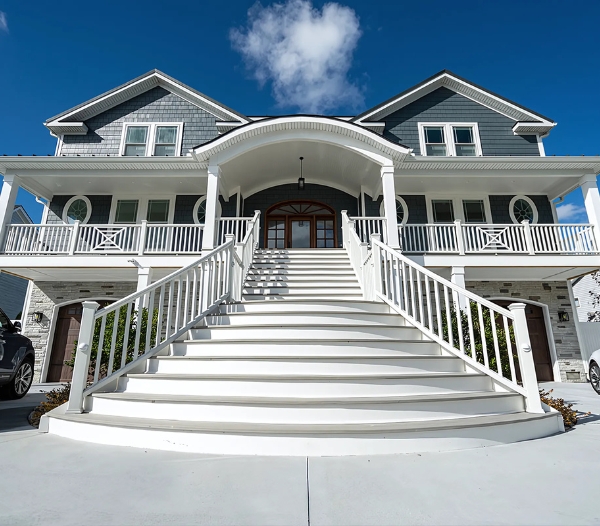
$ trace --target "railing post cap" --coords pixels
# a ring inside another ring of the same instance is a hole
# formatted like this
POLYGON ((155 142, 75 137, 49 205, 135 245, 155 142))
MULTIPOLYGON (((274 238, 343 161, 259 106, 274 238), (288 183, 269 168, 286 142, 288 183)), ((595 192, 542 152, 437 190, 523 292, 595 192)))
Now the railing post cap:
POLYGON ((88 301, 83 301, 82 304, 83 308, 86 309, 92 309, 95 311, 100 307, 99 303, 95 301, 90 301, 92 300, 88 301))
POLYGON ((526 308, 526 304, 521 302, 517 302, 509 305, 508 308, 510 311, 519 310, 523 310, 526 308))

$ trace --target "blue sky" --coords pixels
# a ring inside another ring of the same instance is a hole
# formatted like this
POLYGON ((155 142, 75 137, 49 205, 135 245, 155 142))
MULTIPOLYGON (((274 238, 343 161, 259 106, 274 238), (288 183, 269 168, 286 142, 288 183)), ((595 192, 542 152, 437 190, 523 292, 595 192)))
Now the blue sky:
MULTIPOLYGON (((303 105, 332 114, 354 114, 378 103, 445 68, 516 101, 559 122, 545 142, 547 155, 600 155, 600 140, 596 124, 600 118, 598 89, 600 53, 597 41, 597 22, 600 18, 600 1, 514 0, 499 2, 464 0, 453 4, 434 0, 424 2, 347 0, 330 13, 328 22, 341 28, 346 47, 333 57, 334 87, 341 95, 334 100, 322 101, 319 96, 303 105)), ((296 95, 280 76, 274 85, 265 67, 248 70, 247 64, 261 60, 262 55, 252 55, 246 38, 252 1, 201 2, 147 0, 140 9, 140 2, 106 0, 102 2, 0 0, 0 137, 0 154, 43 155, 54 152, 55 141, 41 123, 47 118, 156 67, 246 115, 281 114, 299 111, 296 95), (256 76, 266 79, 261 87, 256 76), (231 30, 239 30, 232 40, 231 30)), ((564 201, 572 206, 570 221, 585 221, 585 214, 576 214, 581 206, 581 193, 577 190, 564 201)), ((36 221, 42 209, 22 190, 18 198, 36 221)), ((321 9, 325 3, 314 1, 314 8, 321 9)), ((327 46, 312 42, 322 50, 327 46)))

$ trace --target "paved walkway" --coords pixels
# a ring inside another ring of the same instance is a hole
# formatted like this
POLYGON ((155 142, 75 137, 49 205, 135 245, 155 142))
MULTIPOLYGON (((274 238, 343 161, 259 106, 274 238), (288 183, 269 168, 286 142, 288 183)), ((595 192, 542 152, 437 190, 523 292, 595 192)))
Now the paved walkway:
POLYGON ((220 457, 94 445, 37 433, 18 420, 17 412, 25 416, 37 402, 35 392, 19 402, 0 401, 0 525, 194 525, 198 524, 277 525, 385 525, 416 524, 473 525, 514 524, 533 525, 600 524, 600 399, 587 384, 544 384, 544 388, 555 387, 555 393, 577 404, 578 409, 594 413, 573 430, 563 435, 523 443, 445 453, 412 454, 376 457, 300 458, 220 457))

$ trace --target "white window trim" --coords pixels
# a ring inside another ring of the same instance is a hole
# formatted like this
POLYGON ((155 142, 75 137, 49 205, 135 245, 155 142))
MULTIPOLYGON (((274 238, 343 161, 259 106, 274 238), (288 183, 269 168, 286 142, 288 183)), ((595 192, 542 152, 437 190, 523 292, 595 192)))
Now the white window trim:
POLYGON ((79 223, 86 224, 89 220, 91 216, 92 210, 92 206, 90 200, 85 196, 81 195, 77 195, 70 198, 64 206, 62 215, 62 219, 65 224, 69 224, 67 213, 69 208, 73 202, 80 199, 86 202, 87 208, 87 212, 86 216, 84 220, 79 223))
MULTIPOLYGON (((206 224, 204 223, 200 223, 197 216, 198 209, 201 203, 206 201, 206 196, 201 196, 196 202, 193 209, 193 220, 195 224, 206 224)), ((216 214, 217 218, 221 218, 222 209, 221 204, 219 199, 217 202, 216 210, 216 214)))
POLYGON ((515 217, 513 208, 516 201, 521 199, 529 203, 532 208, 534 217, 532 224, 537 224, 538 222, 539 216, 537 208, 534 202, 528 197, 524 195, 515 195, 511 200, 509 204, 509 214, 512 221, 516 224, 520 224, 516 217, 515 217))
POLYGON ((478 123, 466 122, 419 122, 418 125, 419 132, 420 150, 422 156, 427 156, 424 127, 443 127, 446 141, 447 156, 456 156, 456 151, 452 127, 472 127, 474 137, 476 152, 476 156, 483 156, 478 126, 478 123))
MULTIPOLYGON (((409 215, 409 210, 405 200, 399 195, 395 196, 396 201, 400 202, 404 210, 404 216, 401 225, 405 225, 407 222, 409 215)), ((379 212, 381 217, 385 217, 385 209, 384 202, 383 199, 380 205, 380 210, 379 212)))
POLYGON ((109 224, 116 224, 115 220, 117 204, 118 200, 138 200, 138 211, 136 221, 135 223, 117 223, 122 225, 133 224, 140 224, 147 217, 148 205, 149 200, 169 200, 169 211, 167 223, 151 223, 154 224, 173 224, 174 220, 174 212, 176 196, 174 195, 147 195, 133 194, 129 195, 125 194, 121 194, 117 195, 113 195, 109 217, 109 224))
POLYGON ((120 156, 125 156, 125 152, 127 129, 130 127, 147 127, 148 131, 145 154, 145 156, 154 156, 155 144, 156 128, 160 126, 166 126, 177 127, 177 133, 175 149, 176 154, 175 157, 181 156, 183 128, 183 122, 128 122, 123 124, 122 134, 120 146, 120 156))
POLYGON ((462 223, 472 225, 492 224, 492 220, 491 209, 488 195, 475 194, 471 195, 462 194, 458 196, 457 195, 439 194, 426 194, 426 201, 428 224, 435 224, 434 218, 432 201, 437 200, 448 200, 452 201, 454 212, 455 220, 461 220, 462 223), (463 205, 463 200, 480 200, 484 202, 485 223, 466 223, 464 214, 463 205))

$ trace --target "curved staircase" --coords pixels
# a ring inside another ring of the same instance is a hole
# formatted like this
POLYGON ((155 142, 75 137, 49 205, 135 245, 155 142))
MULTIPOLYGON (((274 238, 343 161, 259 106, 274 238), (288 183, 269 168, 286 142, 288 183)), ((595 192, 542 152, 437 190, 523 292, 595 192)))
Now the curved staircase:
POLYGON ((114 392, 96 392, 87 398, 85 414, 53 413, 47 421, 50 433, 98 443, 217 454, 300 455, 348 455, 447 450, 507 443, 550 435, 563 429, 558 413, 526 414, 523 395, 499 388, 490 377, 466 366, 464 361, 443 349, 383 303, 363 301, 360 287, 345 250, 298 250, 256 251, 240 303, 222 305, 218 313, 146 362, 146 371, 122 375, 114 392))

